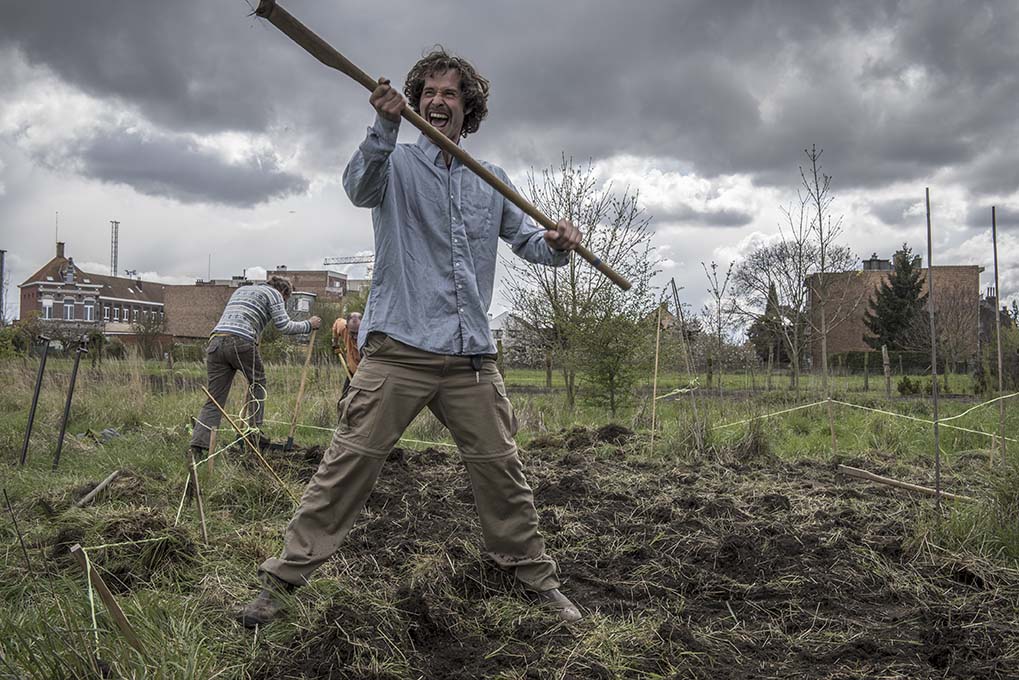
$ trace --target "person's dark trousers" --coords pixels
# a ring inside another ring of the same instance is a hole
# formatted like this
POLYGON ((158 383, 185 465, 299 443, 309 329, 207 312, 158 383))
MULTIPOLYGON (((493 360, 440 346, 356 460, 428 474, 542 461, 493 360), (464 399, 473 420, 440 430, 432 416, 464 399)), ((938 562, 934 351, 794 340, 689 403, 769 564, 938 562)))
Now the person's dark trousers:
MULTIPOLYGON (((208 378, 208 390, 219 404, 226 409, 226 402, 236 372, 240 371, 248 381, 249 389, 245 397, 248 402, 249 426, 260 428, 263 419, 266 382, 262 361, 256 344, 244 338, 228 335, 213 335, 208 345, 206 355, 208 378)), ((221 415, 212 400, 207 400, 199 414, 190 443, 192 447, 208 449, 211 430, 220 425, 221 415)))

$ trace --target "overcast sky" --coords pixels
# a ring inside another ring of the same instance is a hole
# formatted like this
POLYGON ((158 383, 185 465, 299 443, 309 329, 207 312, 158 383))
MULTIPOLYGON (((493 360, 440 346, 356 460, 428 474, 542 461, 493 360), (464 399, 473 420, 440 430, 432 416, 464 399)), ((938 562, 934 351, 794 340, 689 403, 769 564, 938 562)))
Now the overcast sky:
MULTIPOLYGON (((489 117, 463 145, 475 155, 503 166, 519 186, 534 171, 556 164, 563 154, 593 165, 601 181, 639 189, 664 266, 660 284, 675 276, 686 300, 699 307, 707 293, 700 261, 728 262, 777 233, 782 207, 795 199, 804 147, 817 144, 836 193, 835 212, 844 216, 845 243, 860 256, 889 256, 904 240, 926 257, 923 188, 931 187, 936 264, 977 264, 987 267, 981 285, 993 283, 989 206, 997 205, 1003 294, 1015 297, 1019 284, 1019 2, 734 1, 521 0, 507 3, 289 0, 284 6, 366 71, 401 83, 410 65, 437 42, 472 61, 492 82, 489 117)), ((370 212, 350 206, 338 178, 373 117, 366 90, 320 64, 252 12, 246 0, 152 2, 93 0, 86 2, 6 2, 0 23, 0 246, 8 251, 9 299, 16 305, 17 285, 53 255, 57 212, 60 238, 79 265, 98 274, 109 270, 110 220, 120 220, 120 266, 166 282, 189 282, 208 273, 219 278, 279 265, 319 268, 323 257, 371 250, 370 212)), ((405 124, 400 141, 413 142, 418 133, 405 124)))

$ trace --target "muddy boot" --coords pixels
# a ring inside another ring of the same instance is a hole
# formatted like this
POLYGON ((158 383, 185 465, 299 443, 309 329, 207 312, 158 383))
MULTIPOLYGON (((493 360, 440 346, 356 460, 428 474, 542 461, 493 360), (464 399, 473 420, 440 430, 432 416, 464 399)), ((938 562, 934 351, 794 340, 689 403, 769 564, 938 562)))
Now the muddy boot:
POLYGON ((264 573, 260 575, 263 587, 257 596, 243 607, 238 614, 238 620, 247 628, 253 628, 259 625, 265 625, 277 618, 283 609, 283 594, 292 591, 294 586, 279 579, 272 575, 264 573))
POLYGON ((552 589, 535 593, 538 602, 542 606, 555 612, 561 620, 567 623, 573 623, 579 621, 582 617, 577 607, 564 595, 557 589, 552 589))

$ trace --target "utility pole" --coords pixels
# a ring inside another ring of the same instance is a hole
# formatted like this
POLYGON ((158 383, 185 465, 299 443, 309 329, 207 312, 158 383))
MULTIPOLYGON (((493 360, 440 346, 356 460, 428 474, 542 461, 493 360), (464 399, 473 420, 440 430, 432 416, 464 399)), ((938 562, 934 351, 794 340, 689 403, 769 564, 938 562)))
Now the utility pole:
POLYGON ((119 221, 111 220, 111 276, 117 277, 118 267, 118 259, 119 221))

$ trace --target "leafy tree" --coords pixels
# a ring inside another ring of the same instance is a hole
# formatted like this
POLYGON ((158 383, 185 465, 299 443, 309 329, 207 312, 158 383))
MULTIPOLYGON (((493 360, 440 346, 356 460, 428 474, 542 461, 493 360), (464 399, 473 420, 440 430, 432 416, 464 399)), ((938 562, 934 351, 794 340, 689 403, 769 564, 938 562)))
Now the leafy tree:
POLYGON ((563 268, 537 265, 515 257, 509 260, 510 275, 507 287, 507 297, 511 307, 529 322, 523 327, 523 341, 550 348, 564 377, 568 406, 575 405, 577 375, 592 365, 592 352, 613 352, 619 350, 619 344, 601 342, 613 327, 625 328, 636 319, 645 317, 655 305, 649 281, 656 271, 657 260, 653 257, 649 227, 650 219, 638 205, 638 193, 625 188, 622 193, 614 192, 611 186, 598 188, 592 167, 577 167, 563 155, 562 164, 528 176, 528 193, 537 207, 554 219, 568 218, 584 231, 585 245, 634 285, 628 292, 621 291, 605 276, 575 256, 563 268))
POLYGON ((923 275, 918 261, 913 258, 911 249, 905 244, 893 257, 894 267, 891 273, 879 286, 870 300, 868 309, 864 315, 864 322, 870 334, 864 338, 869 346, 878 351, 885 344, 889 350, 903 350, 914 349, 910 336, 924 319, 923 314, 928 295, 923 292, 923 275))
POLYGON ((162 339, 165 334, 165 318, 159 314, 144 311, 131 326, 133 332, 138 338, 139 348, 145 358, 162 357, 162 339))

